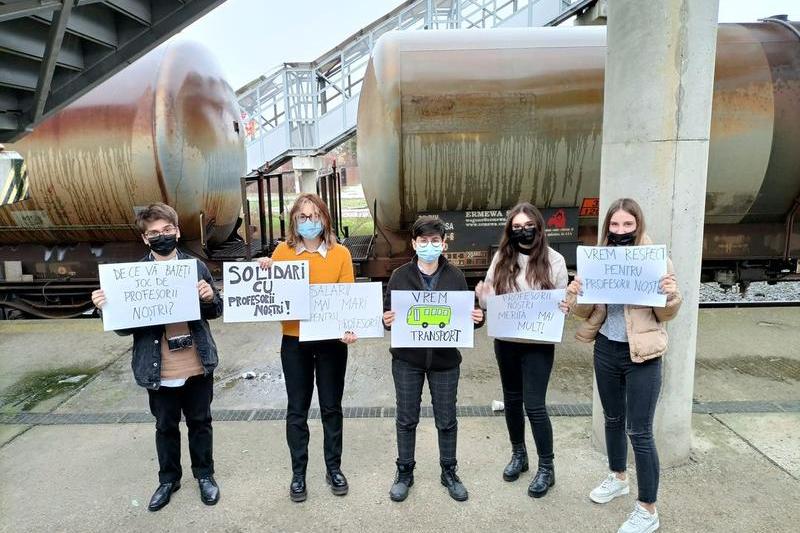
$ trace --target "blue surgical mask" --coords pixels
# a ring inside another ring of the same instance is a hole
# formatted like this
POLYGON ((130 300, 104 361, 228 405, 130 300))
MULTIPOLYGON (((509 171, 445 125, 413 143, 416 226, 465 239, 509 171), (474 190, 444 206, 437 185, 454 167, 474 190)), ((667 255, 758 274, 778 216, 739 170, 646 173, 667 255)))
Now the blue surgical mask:
POLYGON ((323 228, 321 221, 315 221, 307 220, 299 223, 297 229, 300 236, 306 239, 313 239, 319 237, 322 232, 323 228))
POLYGON ((428 263, 432 263, 437 261, 442 252, 442 245, 437 246, 431 243, 423 245, 417 245, 416 250, 416 254, 423 262, 428 263))

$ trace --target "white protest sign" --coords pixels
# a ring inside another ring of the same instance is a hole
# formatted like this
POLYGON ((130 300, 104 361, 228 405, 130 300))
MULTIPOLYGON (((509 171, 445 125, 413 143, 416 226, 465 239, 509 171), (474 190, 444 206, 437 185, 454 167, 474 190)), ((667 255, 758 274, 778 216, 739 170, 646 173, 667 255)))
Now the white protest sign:
POLYGON ((194 258, 185 260, 138 262, 99 265, 99 279, 101 288, 105 292, 106 303, 102 309, 104 331, 191 321, 200 319, 200 307, 198 289, 197 262, 194 258))
POLYGON ((650 245, 646 246, 594 247, 577 246, 577 270, 582 282, 583 294, 576 299, 579 304, 590 303, 625 304, 664 307, 666 303, 666 295, 659 293, 659 279, 667 273, 667 251, 665 245, 650 245))
POLYGON ((346 331, 354 332, 358 338, 382 338, 384 331, 382 320, 383 310, 382 285, 379 281, 368 283, 335 283, 310 285, 311 303, 311 312, 309 320, 300 321, 300 341, 306 341, 332 339, 341 339, 346 331))
POLYGON ((515 292, 489 297, 487 305, 488 335, 492 337, 500 337, 524 339, 558 343, 562 341, 565 314, 558 307, 559 302, 564 299, 565 293, 564 289, 544 290, 515 292))
POLYGON ((474 337, 474 325, 470 314, 474 308, 474 293, 470 291, 391 291, 391 310, 395 312, 395 318, 391 328, 391 347, 411 347, 415 348, 434 347, 473 347, 474 337))
POLYGON ((269 269, 262 269, 257 262, 224 262, 223 267, 223 282, 224 322, 253 322, 304 319, 308 318, 310 313, 309 274, 308 261, 275 261, 269 269))

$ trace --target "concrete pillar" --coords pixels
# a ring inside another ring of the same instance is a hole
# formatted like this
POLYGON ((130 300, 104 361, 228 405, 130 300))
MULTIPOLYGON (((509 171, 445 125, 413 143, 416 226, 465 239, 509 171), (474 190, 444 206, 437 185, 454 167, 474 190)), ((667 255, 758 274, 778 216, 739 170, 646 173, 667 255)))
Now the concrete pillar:
POLYGON ((299 186, 299 192, 304 193, 316 193, 316 184, 318 172, 322 166, 323 161, 322 157, 304 156, 292 157, 292 163, 295 176, 299 186))
MULTIPOLYGON (((632 197, 642 205, 649 234, 655 243, 667 244, 673 261, 684 302, 678 317, 668 325, 669 349, 663 360, 663 385, 655 416, 655 434, 661 460, 664 465, 680 464, 688 459, 691 445, 691 421, 698 310, 698 298, 717 28, 718 0, 608 0, 608 44, 605 77, 600 199, 600 221, 611 202, 620 197, 632 197)), ((593 415, 594 443, 605 451, 602 409, 595 387, 593 415)))

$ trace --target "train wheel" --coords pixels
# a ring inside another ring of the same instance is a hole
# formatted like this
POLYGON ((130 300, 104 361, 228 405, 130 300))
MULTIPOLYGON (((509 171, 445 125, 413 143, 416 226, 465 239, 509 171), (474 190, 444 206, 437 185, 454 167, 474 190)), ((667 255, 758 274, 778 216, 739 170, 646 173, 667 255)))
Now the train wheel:
POLYGON ((443 322, 442 321, 439 325, 440 328, 443 328, 447 325, 443 322))
POLYGON ((422 322, 422 324, 421 324, 423 328, 427 328, 429 324, 426 322, 422 322))

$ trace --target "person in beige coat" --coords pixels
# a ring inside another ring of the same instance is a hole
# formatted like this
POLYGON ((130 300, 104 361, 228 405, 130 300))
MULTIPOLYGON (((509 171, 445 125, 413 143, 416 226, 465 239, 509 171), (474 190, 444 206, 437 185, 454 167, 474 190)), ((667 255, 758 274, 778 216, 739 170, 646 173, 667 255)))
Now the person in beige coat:
MULTIPOLYGON (((553 440, 553 433, 545 402, 548 384, 554 361, 554 344, 515 339, 497 338, 493 344, 498 364, 503 392, 505 417, 512 449, 511 460, 502 473, 505 481, 514 481, 529 468, 525 440, 525 413, 530 420, 538 458, 538 469, 528 488, 528 494, 536 498, 543 497, 555 482, 553 440)), ((533 290, 564 289, 569 278, 563 256, 548 246, 544 220, 538 209, 530 203, 520 203, 509 212, 499 247, 486 274, 485 281, 478 284, 476 291, 480 305, 485 308, 487 299, 490 295, 533 290)))
MULTIPOLYGON (((628 436, 634 451, 638 485, 638 499, 627 521, 619 529, 619 533, 649 533, 659 528, 659 520, 655 505, 659 479, 659 463, 652 430, 654 413, 661 385, 661 356, 666 352, 668 340, 664 323, 677 315, 681 301, 672 264, 668 259, 667 274, 660 279, 659 291, 667 296, 664 308, 634 305, 576 304, 577 296, 582 290, 581 278, 577 277, 568 286, 565 300, 561 304, 562 309, 584 319, 575 336, 582 342, 594 342, 594 367, 598 391, 604 412, 606 442, 610 473, 590 494, 590 499, 597 503, 606 503, 629 492, 629 482, 626 473, 628 436)), ((607 213, 602 227, 601 244, 607 246, 643 245, 652 243, 645 233, 644 216, 638 203, 631 199, 624 198, 613 202, 607 213)))

